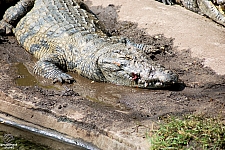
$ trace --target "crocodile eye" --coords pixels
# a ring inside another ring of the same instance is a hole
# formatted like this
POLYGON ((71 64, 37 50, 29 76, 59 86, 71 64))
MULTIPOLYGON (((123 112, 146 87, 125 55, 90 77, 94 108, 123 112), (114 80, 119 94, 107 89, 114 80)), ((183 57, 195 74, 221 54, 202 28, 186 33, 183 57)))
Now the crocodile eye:
POLYGON ((119 67, 121 66, 121 63, 117 62, 112 62, 119 67))
POLYGON ((112 52, 116 53, 120 53, 122 51, 120 50, 115 50, 112 52))
POLYGON ((128 55, 125 55, 125 58, 128 60, 132 60, 132 56, 128 55))

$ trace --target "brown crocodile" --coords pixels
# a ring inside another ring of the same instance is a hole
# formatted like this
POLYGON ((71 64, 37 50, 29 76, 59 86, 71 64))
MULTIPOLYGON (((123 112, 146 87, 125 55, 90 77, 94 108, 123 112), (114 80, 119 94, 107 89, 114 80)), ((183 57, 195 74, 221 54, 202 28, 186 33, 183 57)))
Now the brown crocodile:
POLYGON ((26 50, 39 59, 34 67, 34 73, 46 78, 52 79, 53 81, 66 82, 72 83, 75 80, 64 71, 76 71, 81 75, 92 80, 134 87, 147 88, 161 88, 173 85, 173 84, 178 82, 178 76, 175 72, 166 69, 162 66, 148 59, 144 51, 148 49, 148 45, 132 43, 129 39, 121 37, 107 35, 98 19, 83 3, 72 0, 20 0, 16 5, 9 8, 5 13, 0 23, 0 29, 2 33, 10 33, 12 29, 18 41, 26 50))

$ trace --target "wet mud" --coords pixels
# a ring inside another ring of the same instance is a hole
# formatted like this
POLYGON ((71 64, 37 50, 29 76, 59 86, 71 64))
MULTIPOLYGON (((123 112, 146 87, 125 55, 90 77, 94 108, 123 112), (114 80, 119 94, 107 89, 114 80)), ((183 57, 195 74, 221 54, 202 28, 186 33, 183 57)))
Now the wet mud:
MULTIPOLYGON (((114 121, 121 122, 119 128, 125 128, 132 121, 156 120, 171 115, 180 115, 190 113, 198 113, 213 116, 221 115, 225 116, 225 76, 218 75, 210 68, 203 66, 203 60, 196 58, 192 58, 189 50, 177 51, 173 44, 173 37, 166 37, 163 35, 148 35, 145 30, 137 28, 137 23, 117 21, 118 16, 119 6, 110 5, 104 8, 102 6, 90 8, 99 18, 103 23, 109 35, 118 35, 126 37, 135 42, 149 44, 162 49, 162 53, 157 53, 153 55, 146 52, 149 58, 163 65, 167 68, 174 70, 179 74, 180 83, 170 89, 151 90, 147 89, 132 88, 104 83, 98 83, 84 78, 74 73, 70 73, 78 82, 71 84, 52 84, 52 81, 42 78, 32 74, 32 67, 36 60, 22 48, 17 42, 14 36, 2 36, 0 47, 0 84, 1 82, 0 90, 11 95, 15 92, 22 93, 20 97, 16 93, 14 98, 30 102, 43 112, 56 111, 63 114, 64 108, 77 110, 87 114, 86 117, 79 121, 75 119, 70 119, 63 115, 59 117, 59 121, 72 122, 76 124, 80 124, 83 128, 90 130, 95 130, 103 134, 107 134, 103 129, 112 125, 114 121)), ((86 3, 91 6, 91 2, 86 3)))

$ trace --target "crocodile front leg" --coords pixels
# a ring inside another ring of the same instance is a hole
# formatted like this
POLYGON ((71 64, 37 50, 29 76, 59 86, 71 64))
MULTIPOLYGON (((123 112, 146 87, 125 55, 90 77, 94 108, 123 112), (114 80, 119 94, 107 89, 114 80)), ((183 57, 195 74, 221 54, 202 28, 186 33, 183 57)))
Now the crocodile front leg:
POLYGON ((197 0, 198 6, 200 10, 203 14, 207 16, 216 22, 220 24, 225 25, 225 17, 215 6, 211 1, 207 0, 197 0))
POLYGON ((66 63, 62 56, 60 56, 56 54, 50 54, 43 57, 35 64, 34 71, 34 73, 41 76, 45 78, 52 79, 55 84, 55 82, 59 82, 63 83, 65 82, 69 83, 73 83, 75 80, 69 75, 61 71, 59 68, 62 68, 64 71, 66 68, 66 63))
POLYGON ((0 22, 0 34, 8 34, 12 33, 13 26, 15 26, 20 19, 24 16, 26 15, 26 13, 30 11, 34 4, 34 1, 36 0, 21 0, 14 6, 13 6, 6 10, 5 14, 4 14, 3 18, 0 22))
POLYGON ((140 50, 146 54, 157 53, 158 52, 159 53, 164 52, 164 49, 162 48, 158 48, 152 45, 145 44, 141 44, 132 42, 128 39, 125 39, 125 42, 128 47, 129 47, 129 46, 138 48, 140 50))

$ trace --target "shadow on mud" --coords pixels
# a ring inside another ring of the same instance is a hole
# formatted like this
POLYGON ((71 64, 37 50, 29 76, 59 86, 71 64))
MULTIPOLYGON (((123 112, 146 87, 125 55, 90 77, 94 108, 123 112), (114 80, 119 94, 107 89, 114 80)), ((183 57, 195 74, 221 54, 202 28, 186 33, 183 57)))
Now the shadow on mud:
POLYGON ((186 85, 185 83, 175 83, 175 84, 168 88, 166 88, 166 90, 173 91, 183 91, 185 89, 186 85))

